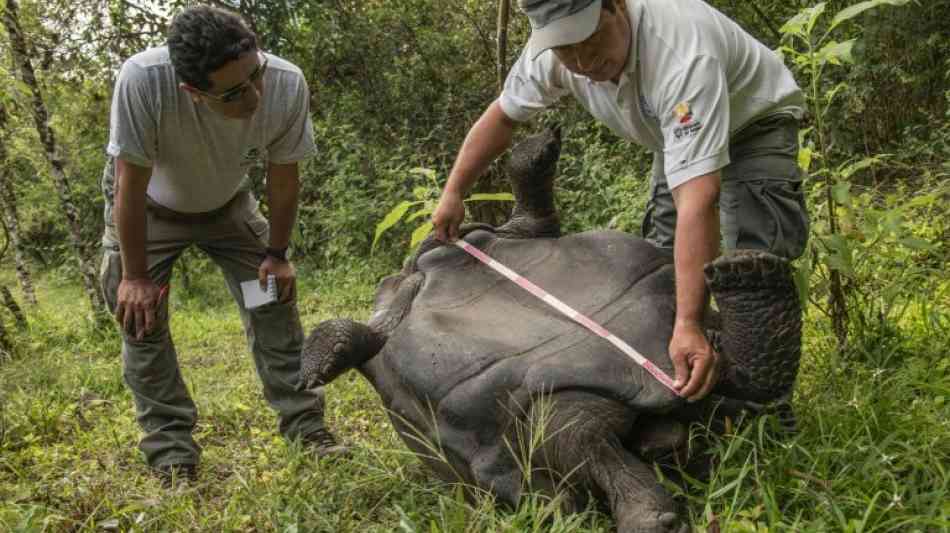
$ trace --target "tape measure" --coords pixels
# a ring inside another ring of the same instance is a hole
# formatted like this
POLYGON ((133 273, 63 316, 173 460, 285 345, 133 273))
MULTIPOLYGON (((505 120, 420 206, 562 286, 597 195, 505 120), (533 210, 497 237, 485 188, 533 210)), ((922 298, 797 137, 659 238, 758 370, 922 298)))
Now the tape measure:
POLYGON ((572 320, 578 323, 597 335, 605 339, 631 358, 675 394, 679 397, 679 393, 673 386, 673 381, 666 373, 628 344, 596 322, 582 314, 522 276, 489 256, 479 249, 462 239, 458 239, 453 244, 493 270, 505 277, 572 320))

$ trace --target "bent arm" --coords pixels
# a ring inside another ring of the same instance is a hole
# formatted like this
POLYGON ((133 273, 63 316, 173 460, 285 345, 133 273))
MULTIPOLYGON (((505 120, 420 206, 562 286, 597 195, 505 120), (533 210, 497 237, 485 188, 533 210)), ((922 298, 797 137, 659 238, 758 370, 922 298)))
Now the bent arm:
POLYGON ((716 171, 693 179, 672 190, 677 209, 674 251, 676 297, 676 317, 669 350, 676 375, 674 385, 681 395, 692 401, 702 398, 710 392, 718 377, 718 357, 706 339, 702 325, 706 301, 706 290, 703 272, 704 265, 715 257, 718 250, 719 235, 716 205, 720 186, 720 173, 716 171))
POLYGON ((286 164, 270 164, 268 168, 267 187, 270 229, 269 248, 286 248, 289 244, 292 232, 296 219, 300 184, 298 162, 286 164))
POLYGON ((675 233, 674 255, 676 282, 676 323, 701 325, 706 301, 706 288, 703 273, 703 266, 717 256, 719 245, 719 222, 716 208, 720 189, 720 174, 718 171, 692 179, 672 190, 677 212, 677 223, 675 233))
POLYGON ((123 279, 128 280, 148 279, 146 252, 146 193, 151 175, 151 168, 142 166, 117 158, 117 169, 114 214, 114 223, 118 232, 123 269, 123 279))

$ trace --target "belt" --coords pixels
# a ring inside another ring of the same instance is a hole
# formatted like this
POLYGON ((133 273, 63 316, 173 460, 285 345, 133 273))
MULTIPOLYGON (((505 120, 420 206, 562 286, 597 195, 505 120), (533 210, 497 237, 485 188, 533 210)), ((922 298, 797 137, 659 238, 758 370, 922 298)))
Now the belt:
POLYGON ((146 196, 146 207, 156 218, 170 222, 191 223, 209 223, 215 221, 228 211, 240 194, 236 194, 223 205, 213 210, 204 212, 188 213, 176 211, 161 205, 154 201, 150 197, 146 196))

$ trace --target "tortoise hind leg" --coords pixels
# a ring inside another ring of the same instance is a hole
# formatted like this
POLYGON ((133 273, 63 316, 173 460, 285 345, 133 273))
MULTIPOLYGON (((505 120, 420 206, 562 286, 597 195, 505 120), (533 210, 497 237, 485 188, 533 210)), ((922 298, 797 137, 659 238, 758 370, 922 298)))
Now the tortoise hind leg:
MULTIPOLYGON (((541 449, 535 460, 537 467, 548 468, 567 476, 566 482, 576 491, 589 491, 609 506, 620 533, 661 533, 686 531, 675 511, 675 505, 671 495, 661 486, 651 467, 626 449, 622 444, 621 435, 635 425, 636 413, 620 403, 594 394, 575 391, 566 391, 552 395, 553 406, 548 408, 549 414, 545 422, 546 433, 541 449)), ((539 408, 535 406, 532 410, 535 417, 539 408)))

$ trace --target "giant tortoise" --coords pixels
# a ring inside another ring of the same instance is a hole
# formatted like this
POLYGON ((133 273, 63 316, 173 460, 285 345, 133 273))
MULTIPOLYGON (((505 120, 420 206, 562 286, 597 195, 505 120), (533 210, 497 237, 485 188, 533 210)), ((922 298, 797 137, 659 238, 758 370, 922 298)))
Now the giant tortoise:
MULTIPOLYGON (((348 319, 325 320, 310 333, 303 350, 302 373, 306 385, 327 384, 349 368, 357 368, 375 387, 405 443, 441 478, 490 491, 501 501, 516 506, 526 490, 547 491, 563 486, 578 505, 591 493, 609 507, 620 532, 677 531, 684 526, 671 496, 654 475, 651 458, 684 446, 683 423, 707 422, 711 414, 748 405, 764 405, 788 396, 796 378, 800 350, 801 310, 787 262, 766 252, 746 251, 729 253, 706 266, 705 275, 719 311, 709 311, 708 331, 724 362, 714 394, 699 402, 687 403, 602 338, 594 335, 455 247, 428 240, 401 272, 383 279, 376 292, 374 312, 367 325, 348 319)), ((612 230, 562 235, 553 197, 553 178, 560 151, 560 133, 550 130, 527 139, 513 149, 508 171, 517 201, 508 222, 497 228, 481 224, 463 226, 463 238, 612 331, 671 376, 672 366, 667 351, 675 317, 674 271, 670 254, 639 238, 612 230)))

